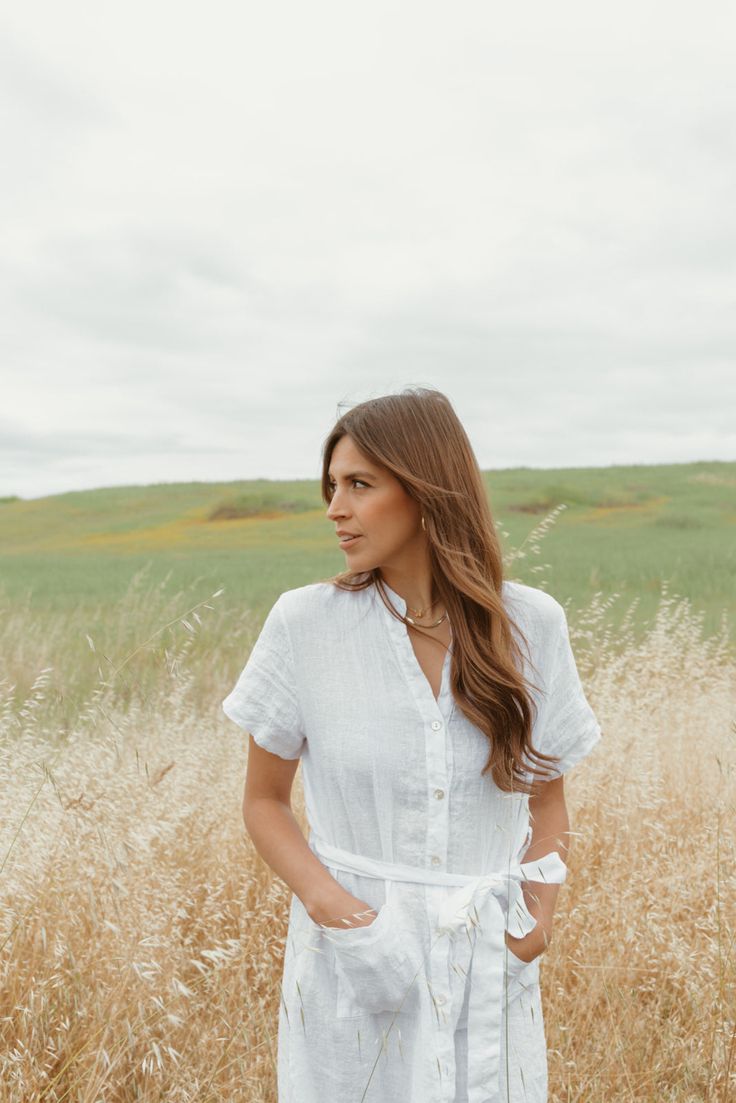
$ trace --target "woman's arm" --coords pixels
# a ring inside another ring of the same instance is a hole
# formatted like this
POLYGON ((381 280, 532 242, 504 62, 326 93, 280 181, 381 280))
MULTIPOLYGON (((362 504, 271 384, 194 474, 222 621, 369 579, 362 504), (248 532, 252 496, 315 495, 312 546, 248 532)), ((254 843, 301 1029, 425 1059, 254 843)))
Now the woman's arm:
POLYGON ((341 886, 312 851, 292 811, 290 799, 293 780, 299 760, 286 760, 261 748, 250 734, 249 739, 248 765, 243 804, 243 814, 245 826, 260 856, 299 898, 313 921, 328 926, 368 926, 375 917, 375 911, 341 886), (350 924, 340 923, 340 917, 350 917, 350 924))
MULTIPOLYGON (((562 860, 566 862, 569 851, 569 840, 570 826, 564 795, 564 775, 553 780, 540 783, 538 794, 529 797, 529 809, 532 825, 532 838, 522 860, 527 861, 537 860, 552 851, 558 851, 562 860)), ((528 910, 537 921, 536 927, 522 939, 515 938, 507 933, 506 940, 508 946, 521 960, 530 961, 546 948, 551 937, 555 905, 560 885, 537 882, 525 882, 522 887, 528 910)))

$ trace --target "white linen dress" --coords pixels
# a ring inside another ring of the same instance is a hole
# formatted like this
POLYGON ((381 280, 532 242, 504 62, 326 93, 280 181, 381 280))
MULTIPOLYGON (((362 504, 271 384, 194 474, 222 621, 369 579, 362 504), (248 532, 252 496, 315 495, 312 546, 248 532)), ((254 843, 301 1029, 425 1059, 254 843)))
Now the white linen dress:
MULTIPOLYGON (((490 750, 486 736, 456 707, 450 688, 451 644, 437 700, 417 660, 405 625, 391 615, 374 586, 353 593, 322 581, 283 592, 269 612, 246 665, 222 707, 261 747, 287 760, 300 757, 311 848, 344 889, 377 910, 377 917, 365 927, 324 928, 311 920, 299 898, 293 893, 282 976, 278 1037, 278 1102, 293 1103, 544 1103, 547 1098, 547 1058, 539 980, 540 957, 527 964, 505 948, 504 929, 519 938, 534 926, 521 891, 522 880, 564 881, 566 867, 557 853, 534 863, 522 863, 531 835, 527 796, 501 792, 483 768, 490 750)), ((536 749, 561 756, 559 772, 564 773, 594 749, 602 729, 585 697, 576 666, 562 606, 543 590, 504 581, 502 595, 507 611, 529 641, 523 672, 540 687, 532 739, 536 749)), ((406 602, 387 585, 386 593, 399 614, 406 614, 406 602)))

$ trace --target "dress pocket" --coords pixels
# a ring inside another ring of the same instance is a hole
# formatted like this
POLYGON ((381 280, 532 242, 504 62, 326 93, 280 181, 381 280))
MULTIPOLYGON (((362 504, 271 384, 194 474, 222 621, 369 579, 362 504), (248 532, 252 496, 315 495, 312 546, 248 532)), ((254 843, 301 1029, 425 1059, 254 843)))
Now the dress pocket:
POLYGON ((350 928, 322 928, 322 934, 332 947, 337 984, 337 1018, 346 1018, 383 1012, 404 1013, 417 1010, 418 994, 423 971, 423 959, 415 944, 411 931, 400 926, 398 910, 389 901, 379 908, 376 917, 370 925, 350 928))
POLYGON ((504 994, 504 1003, 506 1007, 513 1003, 525 992, 531 992, 539 983, 539 964, 541 953, 536 955, 530 962, 525 962, 506 946, 505 951, 504 994))

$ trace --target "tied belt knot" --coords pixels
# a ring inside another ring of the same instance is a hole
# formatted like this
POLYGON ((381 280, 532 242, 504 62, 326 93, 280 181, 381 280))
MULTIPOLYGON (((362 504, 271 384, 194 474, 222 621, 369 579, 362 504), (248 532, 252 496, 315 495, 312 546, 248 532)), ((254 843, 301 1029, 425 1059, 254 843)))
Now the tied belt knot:
MULTIPOLYGON (((456 889, 443 897, 436 912, 434 934, 439 940, 446 938, 449 974, 449 946, 460 933, 476 931, 476 937, 471 942, 469 969, 467 977, 468 993, 467 1038, 468 1042, 467 1103, 501 1103, 499 1081, 501 1052, 506 948, 505 933, 521 939, 536 926, 536 921, 529 911, 524 898, 522 883, 528 881, 561 884, 566 880, 567 868, 558 852, 553 851, 538 859, 526 862, 512 859, 504 869, 473 876, 378 860, 332 846, 312 834, 309 845, 328 867, 389 882, 415 883, 456 889)), ((455 1099, 454 1048, 453 1043, 446 1048, 446 1060, 452 1066, 448 1102, 455 1099)))

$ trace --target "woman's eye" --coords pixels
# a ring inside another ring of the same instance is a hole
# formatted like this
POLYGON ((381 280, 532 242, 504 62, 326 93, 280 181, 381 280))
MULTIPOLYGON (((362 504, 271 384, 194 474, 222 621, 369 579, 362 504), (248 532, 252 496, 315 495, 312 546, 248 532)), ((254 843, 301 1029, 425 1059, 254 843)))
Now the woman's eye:
MULTIPOLYGON (((354 479, 350 481, 354 484, 358 483, 362 486, 366 487, 370 485, 358 479, 354 479)), ((333 493, 336 489, 336 483, 328 483, 328 490, 333 493)))

